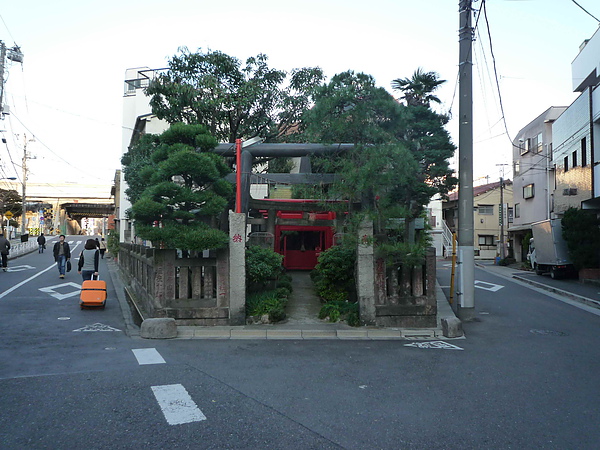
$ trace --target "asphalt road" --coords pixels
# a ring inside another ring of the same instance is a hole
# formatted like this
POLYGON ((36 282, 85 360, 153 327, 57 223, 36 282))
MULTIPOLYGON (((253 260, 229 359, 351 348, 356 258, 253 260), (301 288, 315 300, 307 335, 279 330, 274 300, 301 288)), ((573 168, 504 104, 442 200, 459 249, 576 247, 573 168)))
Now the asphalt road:
MULTIPOLYGON (((297 449, 345 448, 352 449, 599 448, 600 344, 598 314, 565 303, 558 297, 476 268, 476 298, 477 320, 464 324, 466 339, 436 341, 250 340, 145 340, 129 334, 109 278, 109 300, 106 310, 80 310, 75 287, 61 283, 81 283, 76 271, 60 281, 56 270, 49 254, 31 254, 11 261, 11 271, 0 274, 0 449, 208 448, 297 449)), ((439 279, 443 286, 449 270, 440 262, 439 279)), ((102 261, 101 278, 108 272, 102 261)))

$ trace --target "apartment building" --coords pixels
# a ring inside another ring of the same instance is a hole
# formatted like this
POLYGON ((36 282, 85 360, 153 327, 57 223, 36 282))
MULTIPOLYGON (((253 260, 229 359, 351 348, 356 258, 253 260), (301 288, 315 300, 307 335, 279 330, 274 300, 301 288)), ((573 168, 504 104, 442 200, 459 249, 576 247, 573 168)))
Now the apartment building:
POLYGON ((518 132, 512 144, 513 166, 513 187, 514 215, 513 222, 508 230, 510 240, 514 243, 514 256, 517 261, 525 261, 526 253, 523 249, 523 241, 530 232, 532 223, 550 218, 551 212, 553 208, 552 201, 555 185, 553 154, 553 124, 568 107, 550 107, 518 132))

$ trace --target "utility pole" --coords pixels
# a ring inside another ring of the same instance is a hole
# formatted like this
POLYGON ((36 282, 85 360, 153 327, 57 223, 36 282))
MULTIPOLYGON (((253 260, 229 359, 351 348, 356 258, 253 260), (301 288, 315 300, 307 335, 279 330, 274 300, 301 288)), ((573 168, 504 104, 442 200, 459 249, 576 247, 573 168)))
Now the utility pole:
POLYGON ((27 146, 29 142, 33 142, 35 139, 29 139, 28 141, 26 134, 24 134, 24 143, 22 163, 22 209, 21 232, 21 236, 26 235, 26 194, 27 170, 27 159, 31 159, 27 153, 27 146))
POLYGON ((503 259, 507 257, 506 253, 505 242, 504 235, 505 237, 504 228, 504 221, 506 210, 504 202, 504 166, 509 164, 496 164, 502 167, 502 175, 500 178, 500 204, 499 213, 500 235, 500 258, 503 259))
POLYGON ((7 55, 9 60, 19 63, 23 63, 23 54, 18 46, 16 45, 9 49, 8 50, 8 55, 6 46, 4 42, 0 40, 0 119, 4 119, 4 106, 3 102, 4 96, 4 75, 7 55))
POLYGON ((472 76, 472 44, 474 33, 472 26, 472 0, 459 0, 459 123, 459 190, 458 221, 459 289, 457 293, 459 307, 458 312, 460 319, 467 321, 474 319, 475 314, 474 261, 473 174, 473 131, 472 76))
POLYGON ((4 118, 3 117, 3 108, 4 86, 4 73, 5 69, 6 51, 6 47, 3 41, 0 41, 0 119, 4 118))
POLYGON ((504 181, 503 177, 500 177, 500 207, 499 211, 500 233, 500 256, 503 260, 506 256, 504 238, 504 200, 503 193, 504 181))

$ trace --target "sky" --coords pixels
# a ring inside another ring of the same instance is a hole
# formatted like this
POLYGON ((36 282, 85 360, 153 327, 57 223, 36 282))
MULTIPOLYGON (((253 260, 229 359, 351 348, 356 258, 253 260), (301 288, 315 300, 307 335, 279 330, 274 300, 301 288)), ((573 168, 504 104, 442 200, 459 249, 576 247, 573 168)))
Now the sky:
MULTIPOLYGON (((227 2, 174 0, 106 0, 92 3, 79 0, 24 0, 4 3, 0 11, 0 38, 9 48, 19 44, 24 55, 23 64, 11 62, 5 69, 4 102, 11 111, 0 123, 4 144, 0 143, 0 177, 22 177, 21 160, 25 143, 27 148, 28 183, 46 185, 99 185, 101 192, 108 192, 120 163, 122 135, 122 108, 125 69, 139 67, 164 68, 179 48, 219 50, 242 60, 260 53, 268 55, 270 67, 290 71, 295 68, 320 66, 328 78, 347 70, 367 73, 391 93, 391 80, 410 77, 417 68, 437 72, 446 82, 436 93, 442 102, 437 109, 453 117, 448 126, 454 143, 458 145, 458 0, 306 0, 298 3, 285 0, 231 0, 227 2)), ((570 0, 486 0, 487 23, 481 14, 473 45, 474 145, 474 173, 475 185, 512 177, 511 140, 522 128, 551 106, 568 106, 578 95, 572 92, 571 63, 583 41, 592 37, 599 24, 570 0)), ((598 0, 578 0, 594 17, 600 17, 598 0)), ((482 0, 472 2, 475 9, 481 9, 482 0)))

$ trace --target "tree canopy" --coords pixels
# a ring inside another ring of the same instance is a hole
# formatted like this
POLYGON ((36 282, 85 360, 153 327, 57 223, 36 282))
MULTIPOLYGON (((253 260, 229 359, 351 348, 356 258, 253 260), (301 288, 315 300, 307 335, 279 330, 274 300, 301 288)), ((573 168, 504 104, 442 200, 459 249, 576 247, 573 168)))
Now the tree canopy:
POLYGON ((338 173, 341 181, 333 186, 330 193, 349 200, 362 200, 363 205, 380 216, 413 218, 419 216, 434 194, 446 194, 456 182, 449 167, 448 160, 453 154, 455 149, 444 126, 448 119, 423 105, 401 105, 385 90, 376 86, 374 80, 370 75, 348 71, 333 77, 329 83, 322 86, 315 92, 315 106, 303 116, 303 130, 306 140, 321 142, 351 142, 356 144, 355 150, 330 164, 329 169, 338 173))
POLYGON ((440 80, 439 75, 435 72, 425 72, 422 68, 418 68, 413 74, 411 78, 399 78, 392 81, 392 88, 403 93, 402 97, 408 106, 422 106, 429 107, 431 102, 440 103, 440 99, 432 93, 447 80, 440 80))
POLYGON ((228 243, 228 236, 217 228, 217 218, 225 209, 232 193, 232 185, 223 178, 230 172, 222 157, 208 151, 218 144, 204 126, 176 123, 160 135, 146 135, 122 157, 124 176, 129 186, 128 195, 132 203, 131 214, 136 223, 136 232, 141 238, 164 243, 167 247, 198 251, 223 247, 228 243))
POLYGON ((247 59, 244 66, 239 59, 218 51, 198 51, 194 53, 183 47, 169 62, 169 69, 152 81, 146 89, 154 115, 171 123, 179 122, 205 125, 210 133, 220 142, 234 142, 238 138, 248 139, 257 136, 272 140, 284 138, 297 123, 301 114, 311 105, 313 89, 324 79, 320 68, 305 68, 293 70, 288 81, 287 72, 268 67, 266 55, 262 54, 247 59))

